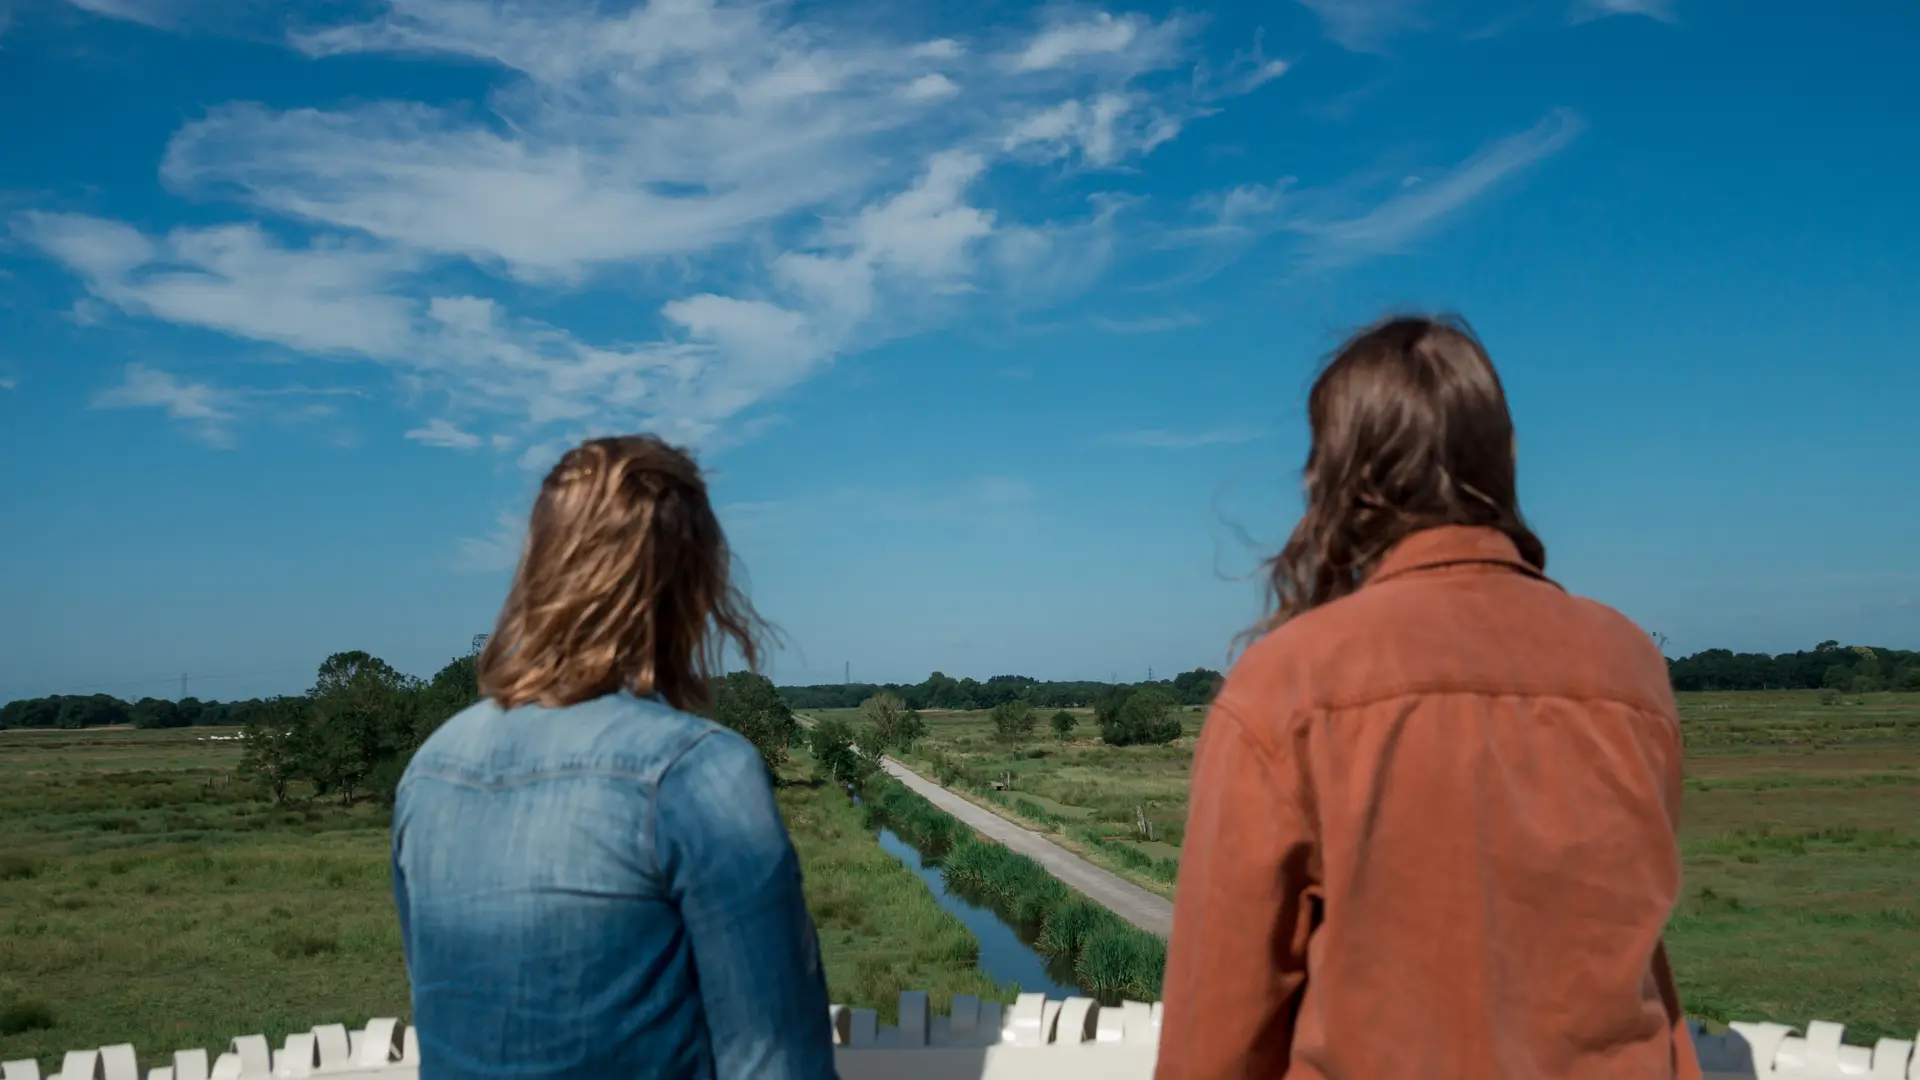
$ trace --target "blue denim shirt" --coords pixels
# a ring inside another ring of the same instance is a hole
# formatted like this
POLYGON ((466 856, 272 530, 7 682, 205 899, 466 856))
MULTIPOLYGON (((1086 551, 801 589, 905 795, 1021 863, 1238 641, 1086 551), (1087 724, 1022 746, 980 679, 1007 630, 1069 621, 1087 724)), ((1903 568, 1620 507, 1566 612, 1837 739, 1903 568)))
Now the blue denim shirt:
POLYGON ((394 889, 410 977, 423 1080, 652 1077, 692 1080, 818 1080, 835 1077, 825 982, 814 926, 804 904, 799 867, 758 751, 735 732, 646 698, 618 693, 562 709, 529 706, 506 711, 485 700, 449 720, 416 752, 398 788, 392 839, 394 889))

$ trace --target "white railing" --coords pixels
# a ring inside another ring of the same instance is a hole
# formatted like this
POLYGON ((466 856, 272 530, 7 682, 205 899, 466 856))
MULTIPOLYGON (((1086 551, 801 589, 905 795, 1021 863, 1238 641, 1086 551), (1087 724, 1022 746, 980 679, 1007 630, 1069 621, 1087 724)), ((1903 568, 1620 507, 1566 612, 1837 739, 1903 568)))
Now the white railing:
MULTIPOLYGON (((898 1026, 879 1026, 875 1010, 831 1007, 837 1069, 842 1080, 1151 1080, 1160 1032, 1161 1005, 1132 1002, 1106 1008, 1087 998, 1054 999, 1023 993, 1011 1007, 958 994, 948 1015, 933 1015, 924 991, 901 994, 898 1026)), ((419 1055, 415 1031, 393 1019, 375 1019, 358 1031, 332 1024, 289 1035, 276 1051, 261 1034, 238 1037, 216 1058, 204 1050, 179 1051, 168 1065, 149 1069, 146 1080, 250 1080, 342 1076, 378 1080, 417 1080, 419 1055)), ((1841 1025, 1816 1020, 1800 1036, 1784 1025, 1735 1023, 1728 1034, 1710 1036, 1695 1028, 1694 1042, 1707 1078, 1772 1080, 1920 1080, 1920 1060, 1911 1041, 1883 1039, 1872 1049, 1843 1045, 1841 1025)), ((67 1053, 58 1071, 43 1077, 35 1061, 5 1062, 0 1080, 141 1080, 134 1047, 124 1044, 67 1053)))

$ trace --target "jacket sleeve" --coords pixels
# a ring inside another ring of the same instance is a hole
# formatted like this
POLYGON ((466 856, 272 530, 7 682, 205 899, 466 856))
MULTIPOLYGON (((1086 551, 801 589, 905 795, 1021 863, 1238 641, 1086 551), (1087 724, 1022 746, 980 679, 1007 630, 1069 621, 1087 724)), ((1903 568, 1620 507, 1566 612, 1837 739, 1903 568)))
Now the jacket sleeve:
POLYGON ((831 1080, 835 1076, 825 976, 814 925, 805 904, 798 860, 779 813, 765 765, 757 751, 740 738, 717 733, 701 739, 661 777, 656 813, 655 848, 689 936, 713 1058, 715 1080, 831 1080))
MULTIPOLYGON (((1658 943, 1652 962, 1653 973, 1668 1015, 1673 1045, 1676 1080, 1701 1080, 1702 1072, 1677 988, 1669 956, 1663 939, 1658 943)), ((1662 707, 1671 725, 1671 742, 1664 749, 1668 764, 1665 780, 1665 793, 1668 815, 1673 828, 1676 860, 1681 806, 1684 793, 1684 744, 1675 696, 1665 672, 1663 657, 1656 685, 1662 707)))
POLYGON ((1213 707, 1196 752, 1163 994, 1163 1019, 1156 1080, 1207 1080, 1279 1076, 1286 1071, 1292 1043, 1294 1016, 1306 977, 1306 946, 1318 903, 1313 881, 1314 845, 1297 768, 1272 761, 1224 699, 1213 707))

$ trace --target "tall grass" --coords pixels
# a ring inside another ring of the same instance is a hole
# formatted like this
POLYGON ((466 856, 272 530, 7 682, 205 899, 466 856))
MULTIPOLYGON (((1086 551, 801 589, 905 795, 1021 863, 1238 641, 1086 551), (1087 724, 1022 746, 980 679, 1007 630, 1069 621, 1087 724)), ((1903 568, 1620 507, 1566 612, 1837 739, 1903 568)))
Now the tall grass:
POLYGON ((941 867, 949 883, 988 902, 1003 917, 1033 932, 1035 946, 1047 955, 1069 959, 1082 987, 1109 1001, 1123 997, 1152 1001, 1160 995, 1165 963, 1165 943, 1069 889, 1034 861, 1000 845, 979 838, 961 823, 894 780, 880 775, 867 781, 862 802, 871 825, 885 824, 909 839, 941 867))
POLYGON ((1174 858, 1162 858, 1156 859, 1128 843, 1109 839, 1096 830, 1087 827, 1075 831, 1075 837, 1102 852, 1110 855, 1126 867, 1144 872, 1158 880, 1171 884, 1178 879, 1179 861, 1174 858))

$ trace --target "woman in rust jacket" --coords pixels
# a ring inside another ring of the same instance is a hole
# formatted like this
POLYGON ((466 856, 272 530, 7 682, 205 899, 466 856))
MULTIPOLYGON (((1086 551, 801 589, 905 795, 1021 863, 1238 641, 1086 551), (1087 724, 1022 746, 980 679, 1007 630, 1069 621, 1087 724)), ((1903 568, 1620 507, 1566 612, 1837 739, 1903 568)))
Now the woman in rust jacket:
POLYGON ((1681 883, 1676 831, 1681 791, 1681 738, 1665 662, 1645 632, 1607 606, 1571 596, 1545 576, 1545 551, 1517 507, 1513 428, 1496 370, 1468 327, 1455 320, 1397 317, 1362 332, 1337 351, 1309 394, 1312 447, 1305 470, 1306 513, 1271 567, 1275 611, 1220 690, 1197 749, 1165 986, 1159 1080, 1286 1077, 1291 1080, 1698 1078, 1661 936, 1681 883))

